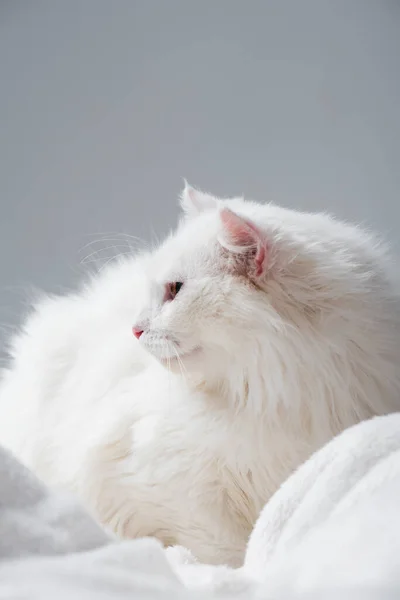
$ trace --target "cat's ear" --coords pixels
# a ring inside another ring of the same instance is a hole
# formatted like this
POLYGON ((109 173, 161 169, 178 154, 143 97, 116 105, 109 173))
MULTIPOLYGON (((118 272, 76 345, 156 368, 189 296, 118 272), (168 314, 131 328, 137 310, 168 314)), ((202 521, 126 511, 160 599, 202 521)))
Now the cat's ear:
POLYGON ((181 194, 181 198, 180 200, 181 206, 185 214, 189 217, 194 217, 205 211, 215 209, 217 206, 217 199, 209 194, 203 192, 194 188, 185 180, 185 186, 181 194))
POLYGON ((269 259, 269 245, 266 235, 252 222, 240 216, 228 208, 223 208, 220 213, 220 217, 222 225, 222 230, 218 240, 222 247, 230 252, 242 271, 244 267, 257 277, 261 277, 267 270, 269 259))

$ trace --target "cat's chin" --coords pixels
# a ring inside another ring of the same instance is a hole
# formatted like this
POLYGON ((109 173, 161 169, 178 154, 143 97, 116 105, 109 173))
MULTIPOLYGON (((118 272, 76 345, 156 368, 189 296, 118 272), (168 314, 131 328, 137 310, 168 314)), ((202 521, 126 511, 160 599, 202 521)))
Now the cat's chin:
POLYGON ((200 347, 194 347, 193 349, 187 352, 182 353, 166 358, 158 358, 159 362, 170 371, 177 372, 181 373, 185 371, 185 368, 188 362, 189 364, 193 359, 197 360, 202 351, 200 347))

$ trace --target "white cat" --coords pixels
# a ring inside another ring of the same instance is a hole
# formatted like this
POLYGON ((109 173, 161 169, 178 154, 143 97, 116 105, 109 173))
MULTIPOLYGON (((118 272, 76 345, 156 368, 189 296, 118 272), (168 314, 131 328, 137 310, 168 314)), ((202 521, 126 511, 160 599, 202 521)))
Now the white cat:
POLYGON ((236 199, 220 200, 186 186, 181 198, 185 214, 176 231, 158 249, 114 263, 76 294, 42 299, 12 344, 12 364, 3 376, 0 397, 0 440, 48 483, 74 489, 99 520, 123 537, 156 536, 167 545, 179 544, 189 548, 200 561, 240 565, 249 533, 263 505, 286 477, 316 449, 342 429, 370 416, 398 410, 400 403, 400 297, 389 276, 386 253, 369 234, 324 215, 311 215, 236 199))

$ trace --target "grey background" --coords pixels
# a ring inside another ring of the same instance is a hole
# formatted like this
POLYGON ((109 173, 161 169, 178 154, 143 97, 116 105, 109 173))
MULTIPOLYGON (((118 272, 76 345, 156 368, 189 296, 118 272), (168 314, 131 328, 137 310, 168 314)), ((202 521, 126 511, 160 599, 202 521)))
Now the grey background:
POLYGON ((241 194, 302 209, 326 209, 342 217, 365 222, 388 235, 399 252, 400 116, 400 2, 395 0, 157 0, 0 0, 0 203, 0 323, 12 324, 22 309, 23 290, 30 284, 52 290, 73 284, 93 257, 104 260, 127 247, 114 234, 120 231, 148 239, 155 233, 161 235, 176 222, 178 194, 184 177, 203 188, 222 195, 241 194))

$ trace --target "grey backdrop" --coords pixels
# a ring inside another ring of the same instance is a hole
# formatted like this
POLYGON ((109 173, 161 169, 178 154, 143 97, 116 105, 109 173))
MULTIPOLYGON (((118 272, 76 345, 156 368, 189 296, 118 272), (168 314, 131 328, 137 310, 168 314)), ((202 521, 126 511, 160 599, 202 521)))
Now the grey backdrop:
MULTIPOLYGON (((22 291, 29 283, 51 290, 74 283, 82 269, 80 261, 101 246, 93 242, 105 233, 104 247, 114 244, 114 232, 125 232, 149 239, 153 233, 162 234, 176 221, 176 199, 184 177, 203 188, 224 195, 240 193, 302 209, 327 209, 342 217, 364 221, 387 234, 398 252, 400 161, 400 1, 393 0, 21 0, 0 0, 0 204, 0 323, 13 323, 21 310, 22 291)), ((117 250, 104 250, 103 260, 117 250)))

